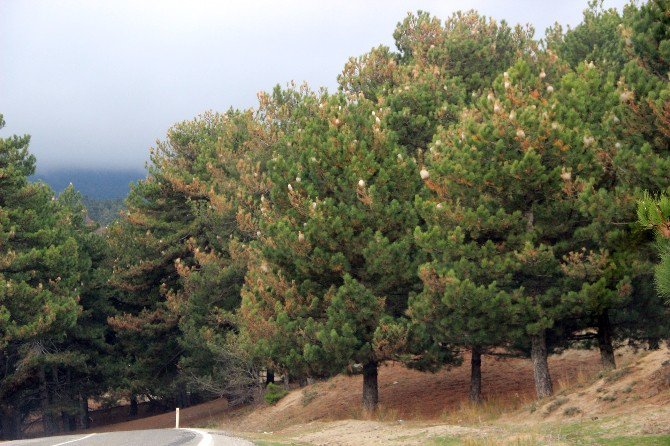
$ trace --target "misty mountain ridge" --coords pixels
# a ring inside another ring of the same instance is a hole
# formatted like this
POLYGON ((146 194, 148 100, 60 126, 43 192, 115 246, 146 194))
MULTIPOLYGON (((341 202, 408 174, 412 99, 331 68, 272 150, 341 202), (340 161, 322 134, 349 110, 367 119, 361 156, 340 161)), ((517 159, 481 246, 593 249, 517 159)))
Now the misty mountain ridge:
POLYGON ((60 193, 71 183, 84 196, 99 200, 118 199, 126 197, 130 189, 130 184, 146 177, 146 171, 139 169, 115 169, 93 168, 59 168, 61 169, 39 170, 29 179, 33 181, 42 181, 49 185, 56 193, 60 193))

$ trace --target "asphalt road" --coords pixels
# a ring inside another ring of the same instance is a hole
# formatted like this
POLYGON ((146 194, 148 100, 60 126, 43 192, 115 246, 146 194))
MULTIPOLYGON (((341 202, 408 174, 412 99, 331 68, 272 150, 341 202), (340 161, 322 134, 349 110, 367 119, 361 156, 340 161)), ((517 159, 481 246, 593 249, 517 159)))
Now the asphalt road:
POLYGON ((128 446, 253 446, 251 442, 237 438, 231 437, 222 432, 196 429, 155 429, 149 430, 72 435, 66 436, 57 436, 13 441, 1 444, 3 446, 128 446))

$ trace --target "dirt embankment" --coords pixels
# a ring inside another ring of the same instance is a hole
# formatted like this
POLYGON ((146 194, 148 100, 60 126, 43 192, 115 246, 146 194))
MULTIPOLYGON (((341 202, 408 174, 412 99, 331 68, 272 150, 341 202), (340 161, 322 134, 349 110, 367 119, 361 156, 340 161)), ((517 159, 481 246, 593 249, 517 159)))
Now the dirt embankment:
MULTIPOLYGON (((228 402, 222 398, 187 408, 180 409, 180 426, 187 427, 213 426, 219 423, 220 419, 225 416, 229 411, 228 402)), ((103 424, 105 420, 100 420, 100 425, 91 427, 87 432, 108 432, 150 429, 171 428, 175 427, 175 412, 171 411, 166 413, 126 421, 103 424)), ((127 414, 127 407, 124 412, 127 414)))
POLYGON ((543 402, 531 405, 529 410, 510 414, 504 419, 518 423, 561 422, 587 420, 612 419, 611 423, 626 423, 626 432, 630 435, 670 433, 670 352, 667 348, 656 351, 625 357, 617 369, 599 373, 594 379, 583 382, 577 382, 543 402))
POLYGON ((478 408, 468 403, 469 370, 467 356, 463 366, 433 374, 409 370, 398 364, 390 364, 380 369, 380 412, 371 420, 360 413, 362 378, 342 376, 293 391, 274 406, 261 405, 228 414, 219 425, 223 428, 247 433, 253 438, 280 442, 321 445, 423 445, 437 439, 462 439, 464 444, 543 444, 548 441, 555 445, 573 444, 564 433, 564 426, 568 426, 584 439, 598 443, 600 437, 589 437, 591 429, 599 435, 618 436, 670 434, 670 352, 667 348, 652 352, 620 351, 617 355, 618 369, 608 372, 602 372, 599 355, 596 351, 570 351, 549 360, 557 395, 539 402, 535 401, 533 376, 530 361, 521 359, 498 359, 485 357, 483 367, 483 391, 486 402, 478 408))
MULTIPOLYGON (((592 351, 569 351, 551 358, 550 365, 556 391, 554 397, 535 403, 532 369, 530 360, 484 357, 482 372, 485 403, 478 408, 468 404, 469 357, 464 358, 464 365, 432 374, 410 370, 397 363, 386 364, 379 370, 380 410, 373 418, 363 416, 361 409, 362 376, 342 376, 294 390, 272 407, 264 403, 231 410, 224 401, 218 400, 181 410, 182 426, 216 427, 261 439, 323 445, 350 445, 371 444, 400 445, 425 444, 428 439, 457 437, 479 439, 474 444, 508 444, 500 441, 524 442, 528 438, 543 441, 547 435, 540 426, 598 423, 598 428, 634 435, 670 433, 670 351, 666 348, 653 352, 618 352, 617 357, 619 369, 602 373, 598 352, 592 351)), ((174 412, 95 429, 103 431, 174 427, 174 412)))
MULTIPOLYGON (((466 420, 451 419, 451 413, 467 404, 469 385, 469 359, 466 355, 462 366, 444 370, 434 374, 410 370, 397 363, 389 363, 379 369, 380 412, 378 418, 385 421, 438 420, 448 418, 455 423, 466 420)), ((362 377, 341 375, 324 382, 320 382, 292 392, 273 406, 259 405, 254 411, 234 413, 223 424, 244 431, 272 431, 296 424, 302 424, 314 421, 330 421, 352 419, 361 419, 362 377)), ((484 356, 482 367, 483 395, 488 400, 492 410, 506 411, 515 409, 533 400, 535 393, 532 366, 529 360, 484 356)), ((593 377, 600 369, 599 355, 592 351, 571 351, 550 359, 550 365, 555 382, 560 388, 568 383, 593 377)))

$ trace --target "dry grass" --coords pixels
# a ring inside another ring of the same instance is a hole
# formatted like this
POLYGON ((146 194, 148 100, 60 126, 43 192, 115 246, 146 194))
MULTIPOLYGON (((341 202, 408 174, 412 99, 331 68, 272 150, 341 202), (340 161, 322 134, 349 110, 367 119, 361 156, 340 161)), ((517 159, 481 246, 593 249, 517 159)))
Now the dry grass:
POLYGON ((399 414, 399 412, 397 408, 390 407, 380 404, 375 412, 368 412, 357 406, 357 407, 350 409, 348 419, 366 421, 389 422, 403 421, 399 414))
MULTIPOLYGON (((380 409, 373 414, 363 412, 360 405, 362 378, 358 376, 340 376, 293 391, 274 406, 262 404, 235 409, 220 418, 225 409, 221 403, 213 402, 184 410, 183 415, 196 410, 188 424, 213 425, 259 440, 264 444, 290 444, 341 445, 382 444, 386 446, 428 445, 443 446, 464 445, 479 446, 500 445, 519 446, 576 444, 571 440, 578 439, 581 444, 598 444, 601 439, 663 435, 659 441, 670 438, 670 350, 618 354, 617 361, 621 371, 601 373, 598 352, 570 351, 552 358, 551 365, 557 396, 535 402, 531 366, 529 360, 485 358, 483 404, 475 405, 468 402, 469 369, 465 365, 435 374, 421 373, 392 363, 380 369, 380 409)), ((112 430, 138 428, 135 423, 141 422, 143 429, 173 423, 173 413, 117 425, 112 430)), ((619 444, 662 444, 658 442, 633 442, 619 444)))
POLYGON ((483 439, 475 438, 466 438, 461 441, 464 446, 537 446, 546 444, 535 436, 533 435, 526 435, 524 436, 519 436, 515 438, 505 439, 499 439, 487 438, 483 439))
POLYGON ((586 369, 583 367, 579 367, 576 372, 570 372, 566 370, 561 371, 560 375, 554 378, 555 380, 556 393, 560 394, 569 391, 573 391, 576 389, 582 388, 592 383, 594 379, 594 374, 592 368, 586 369))
POLYGON ((474 404, 468 401, 461 401, 456 408, 443 411, 439 420, 449 424, 463 424, 465 425, 483 423, 493 421, 497 419, 502 415, 519 409, 528 405, 535 399, 532 396, 526 393, 521 394, 517 393, 511 393, 507 395, 499 395, 486 399, 480 404, 474 404))

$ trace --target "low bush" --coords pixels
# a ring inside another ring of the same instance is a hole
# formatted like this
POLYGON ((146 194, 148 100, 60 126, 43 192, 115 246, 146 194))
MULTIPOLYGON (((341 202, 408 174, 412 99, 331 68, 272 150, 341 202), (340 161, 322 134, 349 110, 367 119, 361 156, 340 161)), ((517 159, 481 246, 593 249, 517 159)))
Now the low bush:
POLYGON ((271 405, 275 404, 288 394, 288 391, 281 386, 273 384, 274 383, 269 383, 266 388, 265 395, 264 393, 264 398, 267 403, 271 405))

